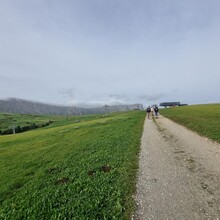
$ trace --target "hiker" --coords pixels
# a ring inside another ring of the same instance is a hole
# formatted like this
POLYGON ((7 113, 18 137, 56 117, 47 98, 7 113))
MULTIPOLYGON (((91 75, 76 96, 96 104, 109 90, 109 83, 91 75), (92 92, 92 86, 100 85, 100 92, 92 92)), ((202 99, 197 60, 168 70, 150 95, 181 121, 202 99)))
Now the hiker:
POLYGON ((147 118, 150 119, 150 117, 151 109, 149 105, 146 110, 147 114, 147 118))
POLYGON ((159 110, 156 104, 154 107, 154 110, 156 118, 158 118, 158 114, 159 110))
POLYGON ((152 118, 154 115, 154 109, 152 105, 151 107, 151 112, 152 118))

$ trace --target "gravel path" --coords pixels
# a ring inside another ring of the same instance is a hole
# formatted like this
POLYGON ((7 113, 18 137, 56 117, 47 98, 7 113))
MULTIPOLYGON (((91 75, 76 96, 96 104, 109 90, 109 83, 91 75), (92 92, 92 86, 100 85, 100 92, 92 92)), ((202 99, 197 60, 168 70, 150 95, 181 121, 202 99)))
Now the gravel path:
POLYGON ((161 116, 154 121, 146 119, 145 122, 140 155, 136 200, 137 210, 132 219, 151 219, 162 220, 166 219, 185 220, 190 219, 194 220, 213 219, 220 219, 220 145, 212 142, 165 118, 161 116))

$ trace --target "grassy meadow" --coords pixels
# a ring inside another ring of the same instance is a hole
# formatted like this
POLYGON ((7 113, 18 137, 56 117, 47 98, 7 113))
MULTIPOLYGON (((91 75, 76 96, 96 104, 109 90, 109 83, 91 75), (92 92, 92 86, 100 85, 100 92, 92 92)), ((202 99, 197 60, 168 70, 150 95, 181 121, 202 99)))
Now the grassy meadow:
MULTIPOLYGON (((55 120, 55 122, 47 127, 37 129, 22 133, 9 135, 0 136, 0 219, 70 219, 129 219, 134 207, 132 196, 135 189, 135 177, 138 166, 138 155, 145 116, 145 111, 132 111, 123 113, 114 113, 105 117, 98 115, 75 117, 60 117, 56 119, 49 117, 50 120, 55 120)), ((26 117, 23 122, 27 122, 26 117)))
POLYGON ((49 121, 58 121, 62 120, 63 121, 65 117, 63 116, 58 116, 40 115, 22 114, 3 113, 0 113, 0 130, 8 129, 9 127, 16 126, 24 126, 32 124, 41 124, 45 123, 49 121))
POLYGON ((160 110, 160 113, 164 116, 180 124, 181 124, 203 136, 207 137, 215 141, 220 143, 220 104, 206 104, 202 105, 195 105, 178 107, 163 109, 160 110))

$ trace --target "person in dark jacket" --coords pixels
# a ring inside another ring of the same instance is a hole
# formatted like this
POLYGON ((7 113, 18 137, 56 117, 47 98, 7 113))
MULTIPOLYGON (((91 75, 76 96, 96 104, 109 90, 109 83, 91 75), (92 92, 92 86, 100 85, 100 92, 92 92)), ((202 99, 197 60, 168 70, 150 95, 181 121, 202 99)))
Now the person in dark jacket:
POLYGON ((150 119, 150 117, 151 109, 149 105, 146 110, 147 114, 147 118, 150 119))
POLYGON ((154 110, 156 118, 158 118, 159 109, 157 105, 155 105, 154 108, 154 110))

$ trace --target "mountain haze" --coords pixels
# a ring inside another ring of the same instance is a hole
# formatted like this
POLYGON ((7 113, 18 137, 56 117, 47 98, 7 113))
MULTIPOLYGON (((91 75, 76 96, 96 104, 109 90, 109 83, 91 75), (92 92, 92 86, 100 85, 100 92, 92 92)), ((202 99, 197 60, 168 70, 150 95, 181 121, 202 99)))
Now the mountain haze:
POLYGON ((86 108, 62 106, 47 104, 36 102, 19 99, 13 98, 9 98, 11 99, 4 100, 0 100, 0 112, 12 113, 29 114, 38 114, 69 115, 77 115, 94 114, 116 112, 127 111, 136 109, 143 110, 143 108, 142 104, 123 105, 111 106, 110 106, 105 109, 103 107, 95 108, 86 108))

